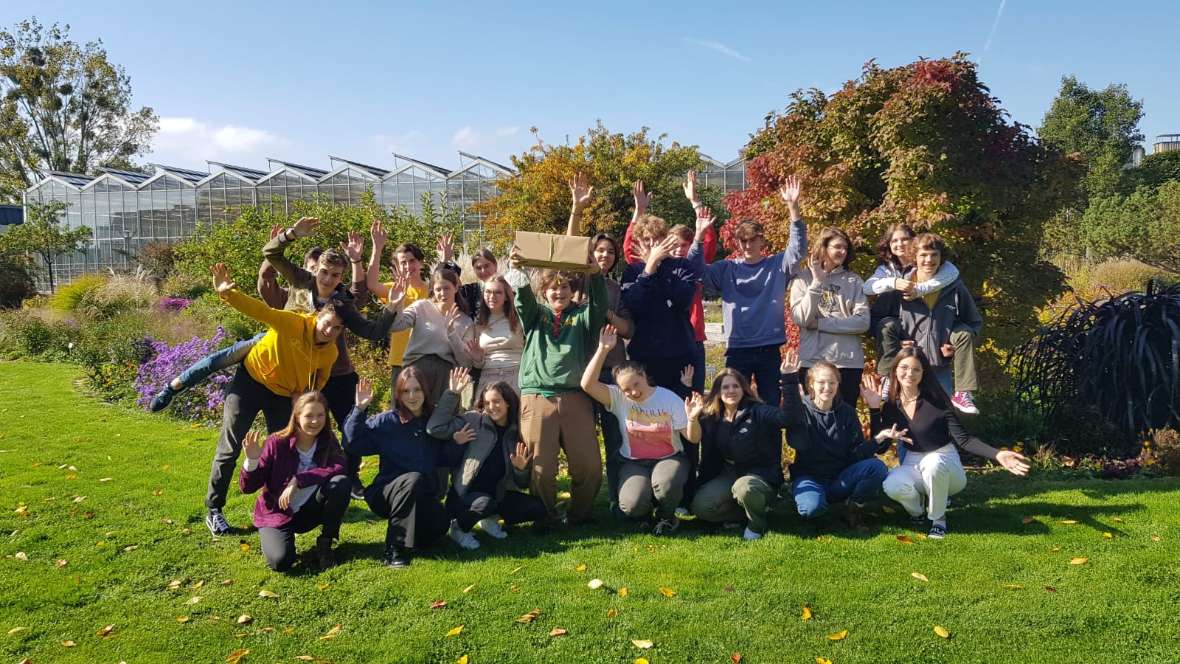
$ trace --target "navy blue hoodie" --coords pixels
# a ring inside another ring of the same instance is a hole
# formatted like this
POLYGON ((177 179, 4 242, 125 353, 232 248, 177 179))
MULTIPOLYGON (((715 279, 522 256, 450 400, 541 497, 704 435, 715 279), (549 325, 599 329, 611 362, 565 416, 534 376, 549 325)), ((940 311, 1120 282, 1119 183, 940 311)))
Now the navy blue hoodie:
POLYGON ((854 408, 837 398, 831 410, 827 411, 820 410, 809 397, 801 397, 798 388, 798 373, 783 376, 784 409, 788 414, 790 425, 788 429, 788 443, 795 451, 795 460, 790 466, 792 481, 804 476, 829 480, 854 463, 884 452, 892 441, 879 445, 874 441, 866 441, 863 435, 861 424, 854 408))

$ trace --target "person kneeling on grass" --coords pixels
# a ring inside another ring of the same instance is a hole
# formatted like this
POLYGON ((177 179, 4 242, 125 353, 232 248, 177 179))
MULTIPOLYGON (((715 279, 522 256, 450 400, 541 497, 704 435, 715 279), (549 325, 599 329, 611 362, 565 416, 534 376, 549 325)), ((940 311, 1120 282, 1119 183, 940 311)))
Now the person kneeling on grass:
POLYGON ((519 399, 512 387, 503 381, 486 385, 476 397, 475 410, 455 416, 462 393, 471 382, 467 368, 456 368, 451 371, 448 390, 444 392, 427 425, 427 432, 436 438, 447 440, 455 438, 457 442, 445 446, 451 473, 451 487, 445 504, 452 520, 448 535, 463 549, 475 549, 481 546, 470 530, 477 525, 486 534, 498 540, 508 535, 498 522, 501 516, 508 525, 544 520, 546 516, 545 506, 539 498, 513 489, 528 489, 531 477, 531 453, 519 437, 519 399))
POLYGON ((255 504, 253 521, 259 532, 262 551, 271 569, 284 572, 294 564, 296 556, 295 535, 322 526, 316 542, 315 554, 320 568, 325 569, 335 564, 331 545, 339 536, 340 525, 349 501, 349 482, 345 474, 344 455, 329 425, 328 403, 320 392, 306 392, 295 399, 289 424, 260 443, 257 430, 246 433, 243 447, 246 459, 239 477, 239 487, 247 494, 262 490, 255 504))
POLYGON ((670 535, 679 526, 675 510, 679 506, 688 477, 690 466, 682 441, 696 443, 700 440, 699 415, 703 402, 699 393, 683 401, 671 390, 651 385, 642 365, 632 361, 624 361, 614 369, 615 385, 606 385, 597 379, 604 361, 617 342, 617 332, 611 324, 602 329, 597 350, 581 376, 581 386, 594 400, 608 407, 618 420, 622 439, 618 495, 615 501, 619 510, 626 518, 642 521, 650 520, 654 509, 656 522, 652 531, 654 535, 670 535))
POLYGON ((306 391, 323 389, 330 377, 330 371, 337 358, 336 340, 345 326, 333 303, 325 303, 314 315, 270 308, 263 303, 240 292, 223 263, 212 266, 215 289, 221 299, 242 313, 268 325, 268 330, 238 366, 233 378, 226 388, 221 429, 208 483, 206 525, 214 536, 230 533, 230 528, 222 511, 244 436, 250 429, 259 411, 263 411, 268 431, 277 431, 288 423, 292 410, 292 398, 306 391))
POLYGON ((378 475, 365 491, 365 500, 376 515, 388 520, 384 565, 396 569, 408 567, 411 562, 411 552, 423 549, 446 533, 448 520, 441 502, 436 470, 442 455, 442 443, 427 434, 426 424, 432 410, 426 397, 429 388, 422 373, 412 366, 400 370, 393 389, 392 408, 365 420, 365 410, 374 395, 369 379, 361 379, 356 389, 355 404, 345 423, 345 446, 348 453, 359 456, 379 454, 378 475))
POLYGON ((955 413, 951 401, 935 377, 923 352, 915 348, 902 348, 892 369, 892 382, 895 387, 890 398, 883 400, 879 394, 879 378, 867 374, 862 395, 870 409, 873 429, 901 442, 906 451, 902 464, 890 471, 883 484, 885 494, 899 503, 916 522, 924 524, 923 514, 931 520, 930 539, 942 539, 947 533, 946 510, 948 497, 964 489, 967 481, 957 448, 995 461, 1016 476, 1025 476, 1030 469, 1029 460, 1017 452, 997 449, 968 434, 955 413))
POLYGON ((747 525, 743 535, 744 540, 758 540, 767 532, 769 507, 783 481, 781 462, 781 431, 788 426, 788 415, 777 407, 763 404, 741 372, 727 367, 718 373, 699 413, 701 432, 701 458, 697 490, 690 509, 701 521, 723 523, 746 521, 747 525))
POLYGON ((875 442, 866 441, 854 405, 837 397, 841 387, 841 371, 828 361, 816 361, 807 373, 809 396, 801 399, 798 380, 800 361, 798 351, 788 350, 781 368, 783 376, 784 410, 789 416, 788 443, 795 451, 795 459, 790 466, 791 488, 799 515, 810 520, 825 513, 830 502, 846 501, 850 510, 858 510, 880 495, 882 482, 888 473, 886 465, 874 456, 885 451, 892 444, 889 435, 894 431, 882 431, 875 442))

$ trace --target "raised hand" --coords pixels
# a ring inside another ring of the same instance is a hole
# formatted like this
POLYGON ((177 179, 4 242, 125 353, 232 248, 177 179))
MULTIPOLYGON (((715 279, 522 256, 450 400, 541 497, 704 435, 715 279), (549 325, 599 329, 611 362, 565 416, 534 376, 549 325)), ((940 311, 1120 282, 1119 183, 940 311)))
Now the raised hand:
POLYGON ((455 442, 461 445, 465 445, 475 439, 478 436, 469 424, 464 424, 463 428, 458 430, 453 433, 452 438, 455 442))
POLYGON ((449 334, 454 331, 455 326, 463 314, 457 303, 453 303, 446 312, 446 327, 449 334))
POLYGON ((694 366, 690 364, 684 367, 680 375, 680 380, 681 384, 688 388, 692 387, 695 370, 694 366))
POLYGON ((309 217, 301 217, 292 227, 292 232, 296 238, 308 237, 320 223, 319 218, 309 217))
POLYGON ((940 345, 940 352, 944 358, 950 358, 954 356, 955 352, 954 346, 948 341, 940 345))
POLYGON ((686 197, 694 207, 700 203, 699 199, 696 192, 696 172, 693 170, 689 170, 686 175, 686 179, 682 186, 686 197))
POLYGON ((1017 452, 1006 450, 1002 450, 997 453, 996 461, 1009 472, 1018 476, 1023 476, 1027 475, 1031 467, 1030 459, 1017 452))
POLYGON ((439 256, 439 261, 442 262, 452 261, 454 256, 454 247, 452 235, 448 233, 444 233, 439 236, 436 245, 436 250, 439 256))
POLYGON ((278 501, 278 506, 283 510, 289 509, 293 498, 298 489, 297 483, 295 477, 292 477, 280 495, 278 501))
POLYGON ((787 177, 779 191, 780 197, 788 206, 793 208, 797 206, 801 193, 801 184, 798 177, 793 175, 787 177))
POLYGON ((449 374, 449 390, 460 394, 471 381, 469 371, 466 367, 454 367, 449 374))
POLYGON ((617 330, 613 325, 607 324, 602 329, 600 335, 599 347, 608 351, 612 349, 616 346, 618 338, 617 334, 617 330))
POLYGON ((628 263, 640 263, 644 262, 650 250, 648 242, 645 239, 634 237, 631 247, 631 253, 626 258, 628 263))
POLYGON ((514 453, 510 457, 510 461, 515 469, 522 470, 526 470, 531 462, 532 457, 529 446, 521 440, 516 445, 514 453))
POLYGON ((700 207, 697 212, 695 227, 696 237, 699 241, 712 226, 716 218, 709 207, 700 207))
POLYGON ((371 380, 367 378, 360 378, 355 391, 355 407, 364 410, 371 401, 373 397, 373 389, 371 380))
POLYGON ((261 435, 255 430, 248 431, 243 440, 243 451, 248 459, 255 460, 260 458, 264 444, 260 441, 261 435))
POLYGON ((347 243, 341 245, 341 249, 351 262, 359 262, 363 260, 364 237, 359 232, 351 231, 347 235, 347 243))
POLYGON ((666 258, 672 255, 680 246, 680 238, 675 236, 668 236, 658 243, 651 245, 646 262, 646 270, 653 273, 661 262, 666 258))
POLYGON ((866 372, 862 374, 860 389, 861 396, 869 409, 875 410, 881 407, 883 398, 880 392, 881 388, 881 378, 872 372, 866 372))
POLYGON ((229 275, 228 269, 224 263, 217 263, 210 268, 214 279, 214 285, 216 292, 220 294, 236 288, 236 284, 229 275))
POLYGON ((283 225, 279 224, 274 224, 271 228, 269 232, 269 238, 273 240, 276 237, 285 230, 283 225))
POLYGON ((634 216, 637 217, 645 213, 651 202, 653 194, 647 192, 644 183, 640 180, 633 183, 633 196, 635 208, 634 216))
POLYGON ((887 440, 896 440, 912 444, 912 440, 907 435, 909 429, 898 429, 895 423, 889 429, 883 430, 877 433, 874 438, 879 444, 883 443, 887 440))
POLYGON ((797 348, 788 348, 785 352, 780 367, 780 373, 785 374, 791 374, 798 373, 800 368, 800 361, 797 348))
POLYGON ((808 261, 809 267, 812 274, 813 280, 824 281, 829 277, 829 271, 824 269, 824 262, 811 256, 808 261))
POLYGON ((480 358, 485 355, 485 351, 480 344, 478 336, 473 336, 467 340, 465 346, 468 353, 470 355, 474 358, 480 358))
POLYGON ((705 401, 703 396, 697 392, 693 392, 690 396, 685 399, 685 413, 688 419, 693 420, 698 419, 705 406, 705 401))
POLYGON ((588 176, 584 173, 577 173, 567 181, 570 191, 574 210, 583 210, 590 202, 594 187, 590 186, 588 176))
POLYGON ((387 242, 388 236, 384 230, 380 219, 373 219, 370 229, 370 235, 376 251, 380 251, 387 242))

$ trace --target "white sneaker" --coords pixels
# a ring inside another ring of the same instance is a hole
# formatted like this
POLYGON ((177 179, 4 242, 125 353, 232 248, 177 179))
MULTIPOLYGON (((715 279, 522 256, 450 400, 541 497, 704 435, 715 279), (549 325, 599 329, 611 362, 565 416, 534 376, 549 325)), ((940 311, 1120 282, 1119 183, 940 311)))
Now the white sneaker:
POLYGON ((453 520, 448 532, 448 536, 462 548, 468 550, 478 549, 480 545, 479 541, 469 532, 461 530, 458 526, 453 520))
POLYGON ((763 535, 752 530, 747 527, 744 532, 742 536, 744 540, 749 541, 753 541, 761 539, 763 535))
POLYGON ((484 533, 496 539, 504 539, 508 537, 507 533, 500 525, 497 517, 491 516, 480 520, 477 525, 484 533))
POLYGON ((682 519, 689 516, 690 514, 689 510, 684 507, 677 507, 675 510, 675 517, 682 519))

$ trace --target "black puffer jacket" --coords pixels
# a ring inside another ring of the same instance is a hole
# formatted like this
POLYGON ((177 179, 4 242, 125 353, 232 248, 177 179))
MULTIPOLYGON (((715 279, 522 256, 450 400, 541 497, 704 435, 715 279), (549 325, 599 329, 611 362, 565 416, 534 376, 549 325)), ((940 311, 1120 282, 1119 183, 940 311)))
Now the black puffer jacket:
POLYGON ((734 465, 738 476, 752 474, 761 478, 776 489, 783 483, 781 431, 789 426, 788 417, 785 411, 765 404, 747 402, 741 406, 732 423, 732 435, 725 441, 717 434, 722 424, 720 415, 702 417, 701 460, 698 473, 698 486, 718 476, 728 463, 734 465))

